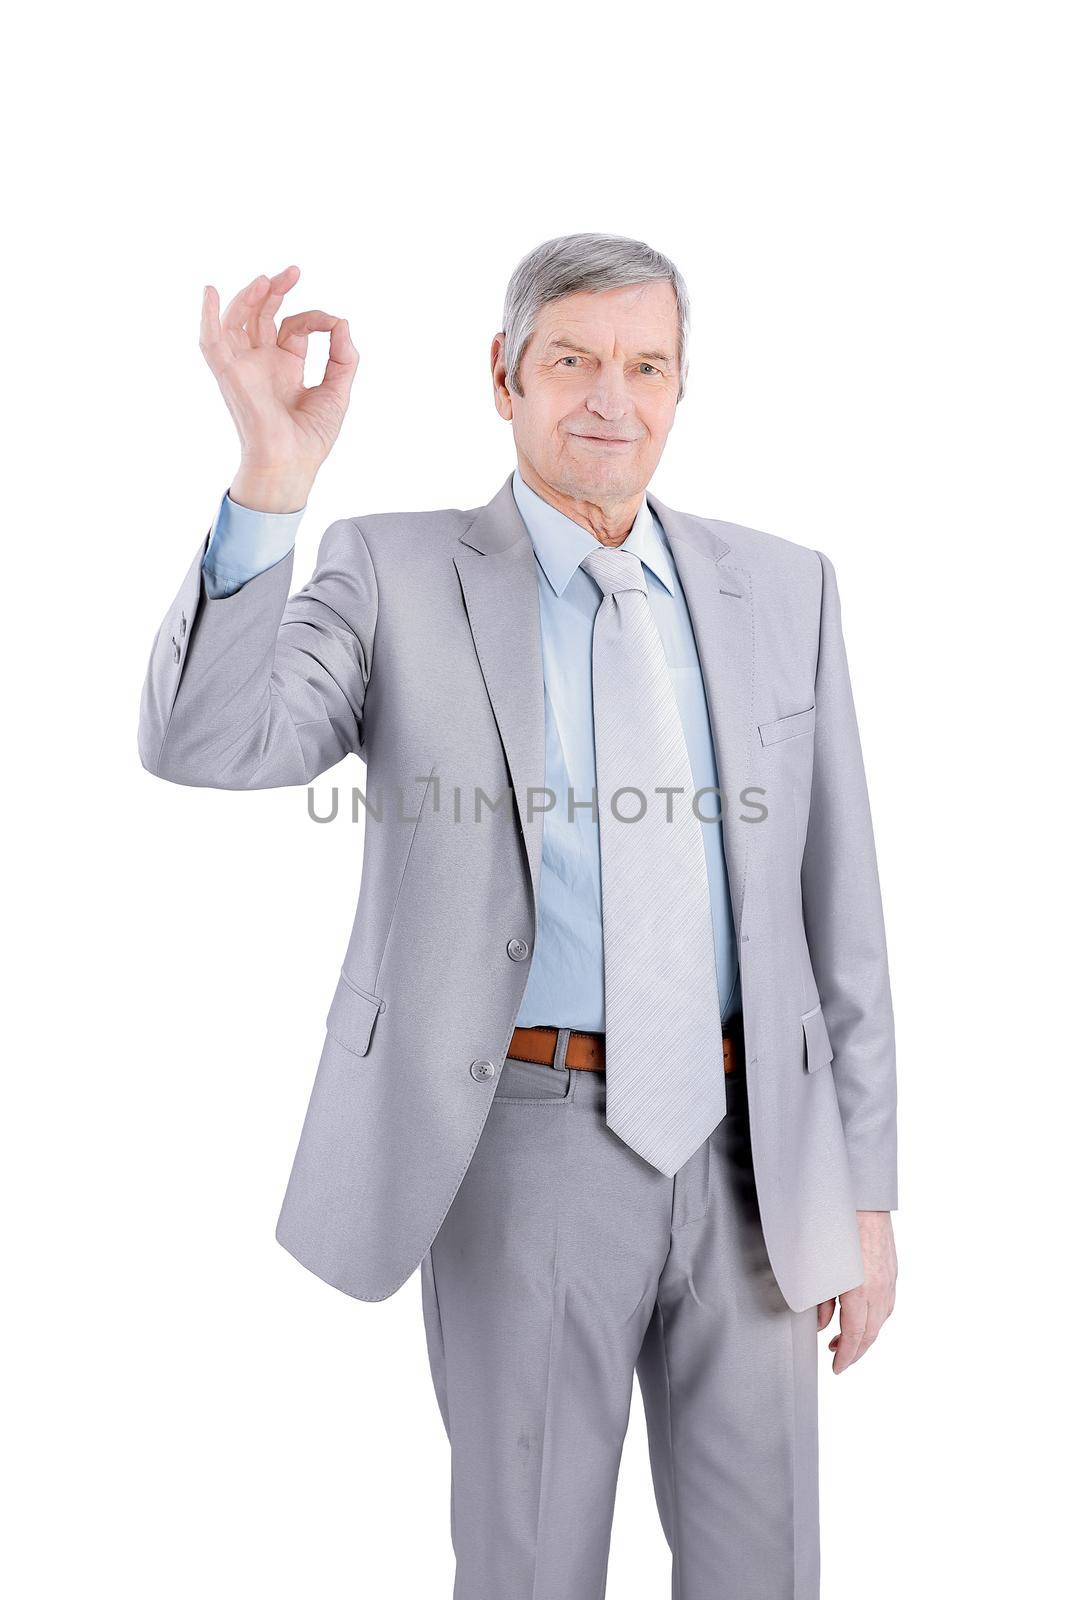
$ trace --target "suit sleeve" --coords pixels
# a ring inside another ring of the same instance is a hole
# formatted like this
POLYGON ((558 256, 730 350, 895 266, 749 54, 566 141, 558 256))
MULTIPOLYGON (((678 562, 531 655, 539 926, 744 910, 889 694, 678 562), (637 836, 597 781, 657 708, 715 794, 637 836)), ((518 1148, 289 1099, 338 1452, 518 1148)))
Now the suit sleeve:
POLYGON ((293 551, 231 593, 212 598, 202 568, 208 540, 201 545, 155 637, 141 699, 138 746, 141 762, 153 774, 180 784, 231 789, 254 789, 305 784, 352 752, 365 759, 363 714, 378 613, 378 589, 370 552, 356 520, 332 522, 322 537, 315 570, 308 584, 290 597, 293 551))
POLYGON ((810 815, 802 868, 802 889, 807 941, 833 1052, 832 1069, 844 1130, 857 1210, 891 1210, 897 1207, 896 1083, 894 1025, 881 897, 866 779, 844 644, 836 574, 830 561, 819 551, 823 580, 818 663, 815 690, 816 720, 810 815))

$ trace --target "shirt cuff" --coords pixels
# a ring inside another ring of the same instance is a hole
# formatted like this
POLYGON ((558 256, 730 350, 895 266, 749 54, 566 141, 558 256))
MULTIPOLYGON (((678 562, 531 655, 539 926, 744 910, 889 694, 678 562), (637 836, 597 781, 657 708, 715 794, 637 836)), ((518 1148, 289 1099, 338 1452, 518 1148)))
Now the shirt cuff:
POLYGON ((222 598, 237 592, 244 584, 284 559, 295 546, 297 528, 307 506, 291 513, 268 513, 245 507, 232 500, 227 489, 222 497, 211 530, 202 566, 208 598, 222 598))

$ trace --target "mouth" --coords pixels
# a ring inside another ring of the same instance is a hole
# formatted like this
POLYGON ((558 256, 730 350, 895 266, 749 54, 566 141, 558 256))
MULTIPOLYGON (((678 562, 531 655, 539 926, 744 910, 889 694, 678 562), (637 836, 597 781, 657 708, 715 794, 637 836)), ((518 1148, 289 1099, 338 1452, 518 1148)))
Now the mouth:
POLYGON ((628 448, 638 442, 633 439, 624 439, 574 433, 570 436, 584 444, 596 447, 618 450, 628 448))

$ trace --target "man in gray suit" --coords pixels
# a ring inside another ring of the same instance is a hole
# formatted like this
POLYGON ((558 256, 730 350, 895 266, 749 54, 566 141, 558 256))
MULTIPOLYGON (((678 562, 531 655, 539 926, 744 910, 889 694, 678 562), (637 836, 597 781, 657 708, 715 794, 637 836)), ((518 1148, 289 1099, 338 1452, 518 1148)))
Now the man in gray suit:
POLYGON ((142 699, 139 750, 145 767, 171 782, 238 789, 305 784, 353 751, 368 774, 364 867, 358 907, 278 1228, 278 1240, 314 1273, 359 1300, 391 1296, 419 1266, 431 1370, 451 1448, 456 1600, 593 1600, 604 1593, 617 1474, 636 1370, 645 1404, 655 1490, 681 1600, 809 1600, 818 1594, 816 1335, 841 1307, 832 1366, 840 1373, 866 1351, 893 1305, 896 1174, 893 1022, 875 852, 834 571, 826 556, 769 534, 674 510, 648 491, 686 384, 689 301, 678 269, 646 243, 584 233, 545 242, 515 268, 490 356, 496 408, 512 426, 518 466, 483 507, 345 517, 326 528, 311 581, 290 597, 294 533, 318 469, 339 435, 358 361, 346 321, 315 310, 274 321, 298 269, 256 279, 221 313, 215 289, 204 290, 201 346, 241 434, 241 465, 156 637, 142 699), (328 332, 330 357, 321 385, 302 387, 308 336, 328 332))

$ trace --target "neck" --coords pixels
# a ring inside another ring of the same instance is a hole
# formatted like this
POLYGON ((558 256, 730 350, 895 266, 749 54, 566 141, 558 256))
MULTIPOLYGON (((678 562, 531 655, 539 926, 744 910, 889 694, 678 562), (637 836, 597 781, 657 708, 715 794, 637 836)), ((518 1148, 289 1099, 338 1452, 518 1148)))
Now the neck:
POLYGON ((642 503, 643 492, 620 500, 600 502, 572 497, 563 493, 541 477, 532 464, 522 453, 518 452, 520 473, 526 483, 548 503, 589 532, 601 544, 609 547, 621 544, 630 532, 642 503))

